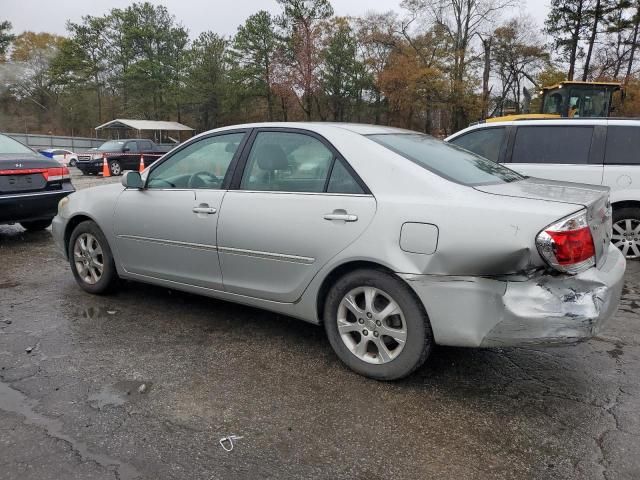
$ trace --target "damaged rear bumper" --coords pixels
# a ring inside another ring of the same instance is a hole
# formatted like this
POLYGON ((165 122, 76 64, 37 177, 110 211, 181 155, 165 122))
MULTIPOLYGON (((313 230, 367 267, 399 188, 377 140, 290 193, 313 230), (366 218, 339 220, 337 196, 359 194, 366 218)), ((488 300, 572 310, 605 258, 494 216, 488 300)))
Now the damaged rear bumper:
POLYGON ((501 279, 494 279, 479 277, 454 277, 405 274, 401 275, 416 292, 424 304, 430 319, 436 343, 444 345, 478 347, 571 343, 590 338, 599 332, 616 311, 621 293, 626 262, 617 248, 610 246, 606 262, 598 268, 592 268, 575 276, 561 275, 551 275, 545 272, 539 272, 527 277, 512 276, 501 279))

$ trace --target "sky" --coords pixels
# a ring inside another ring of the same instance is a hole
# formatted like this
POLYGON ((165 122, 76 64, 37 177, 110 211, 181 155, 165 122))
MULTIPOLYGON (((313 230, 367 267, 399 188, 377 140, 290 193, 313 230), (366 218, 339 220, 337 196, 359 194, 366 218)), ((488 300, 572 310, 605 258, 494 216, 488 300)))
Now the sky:
MULTIPOLYGON (((83 15, 103 15, 113 8, 124 8, 134 0, 0 0, 0 21, 7 19, 12 23, 14 34, 29 30, 38 32, 43 31, 62 35, 66 33, 65 25, 67 20, 79 21, 83 15)), ((164 4, 189 31, 192 38, 204 31, 211 30, 222 35, 233 35, 240 24, 250 15, 261 9, 277 12, 280 10, 275 0, 166 0, 162 1, 150 0, 152 4, 164 4)), ((391 10, 401 11, 400 0, 331 0, 337 15, 361 15, 369 11, 385 12, 391 10)), ((510 14, 506 13, 507 18, 520 15, 524 9, 535 19, 541 29, 548 8, 549 0, 520 0, 519 4, 526 6, 512 9, 510 14)))

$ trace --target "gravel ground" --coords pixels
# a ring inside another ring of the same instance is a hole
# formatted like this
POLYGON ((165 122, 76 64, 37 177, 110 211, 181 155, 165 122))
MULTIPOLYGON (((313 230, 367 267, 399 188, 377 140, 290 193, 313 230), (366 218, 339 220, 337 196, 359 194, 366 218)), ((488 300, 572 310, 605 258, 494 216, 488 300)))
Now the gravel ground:
MULTIPOLYGON (((75 284, 67 264, 55 253, 50 232, 26 233, 18 226, 0 226, 0 479, 245 479, 249 478, 408 479, 639 479, 640 471, 640 262, 629 263, 622 304, 615 318, 600 336, 580 345, 553 348, 471 349, 438 348, 423 368, 406 380, 389 384, 367 380, 346 370, 332 353, 321 328, 251 308, 130 282, 114 296, 98 297, 83 293, 75 284), (225 452, 217 442, 229 433, 241 436, 232 452, 225 452)), ((114 180, 74 175, 77 189, 114 180)))

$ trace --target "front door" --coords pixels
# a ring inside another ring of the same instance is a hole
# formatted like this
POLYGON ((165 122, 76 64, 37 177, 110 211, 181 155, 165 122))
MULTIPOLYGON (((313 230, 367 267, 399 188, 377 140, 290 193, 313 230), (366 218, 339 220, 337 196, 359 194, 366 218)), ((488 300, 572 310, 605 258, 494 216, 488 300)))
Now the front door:
POLYGON ((360 236, 372 220, 376 209, 376 201, 356 175, 336 152, 320 138, 298 131, 276 131, 262 130, 257 133, 246 162, 239 189, 230 190, 224 198, 218 229, 218 244, 225 289, 229 292, 281 302, 293 302, 298 299, 321 267, 360 236))
POLYGON ((245 135, 244 131, 204 137, 177 150, 150 171, 143 190, 127 189, 121 195, 116 206, 115 223, 117 254, 125 269, 134 274, 214 289, 222 289, 222 281, 216 243, 216 228, 226 185, 230 178, 232 162, 245 135))

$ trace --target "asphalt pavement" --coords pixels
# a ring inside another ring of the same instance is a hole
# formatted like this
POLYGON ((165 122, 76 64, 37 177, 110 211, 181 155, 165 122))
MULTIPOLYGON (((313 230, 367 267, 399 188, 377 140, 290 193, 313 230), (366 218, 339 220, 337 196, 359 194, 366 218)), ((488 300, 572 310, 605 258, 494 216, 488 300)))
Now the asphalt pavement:
MULTIPOLYGON (((362 378, 343 367, 331 350, 322 328, 264 311, 151 286, 129 283, 113 296, 96 297, 77 288, 67 263, 56 253, 50 231, 28 233, 18 226, 0 226, 0 477, 4 479, 393 479, 640 479, 640 262, 629 262, 621 308, 600 336, 579 345, 548 348, 470 349, 437 348, 425 366, 403 382, 383 383, 362 378), (221 448, 220 438, 237 435, 232 452, 221 448)), ((73 180, 77 188, 118 180, 76 175, 73 180)))

